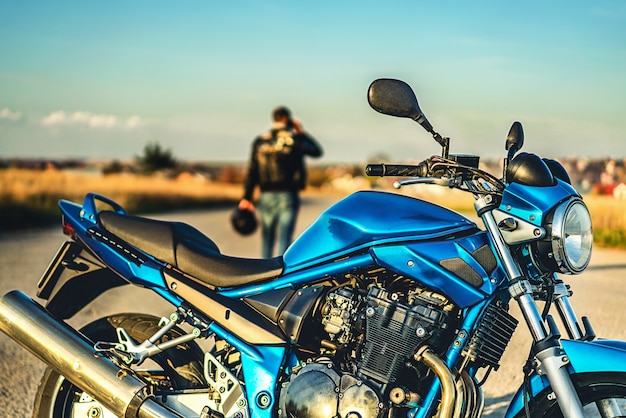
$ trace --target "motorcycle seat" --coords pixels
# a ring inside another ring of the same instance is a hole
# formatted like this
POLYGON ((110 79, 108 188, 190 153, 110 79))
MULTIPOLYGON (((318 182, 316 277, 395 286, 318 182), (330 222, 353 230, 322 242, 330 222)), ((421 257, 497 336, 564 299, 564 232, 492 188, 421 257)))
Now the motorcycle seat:
POLYGON ((220 253, 218 246, 208 237, 193 227, 185 223, 164 221, 122 214, 110 211, 101 211, 99 215, 99 220, 102 227, 127 243, 152 256, 198 279, 205 284, 216 287, 230 287, 270 280, 280 275, 284 268, 283 257, 278 257, 267 259, 252 259, 227 256, 220 253))

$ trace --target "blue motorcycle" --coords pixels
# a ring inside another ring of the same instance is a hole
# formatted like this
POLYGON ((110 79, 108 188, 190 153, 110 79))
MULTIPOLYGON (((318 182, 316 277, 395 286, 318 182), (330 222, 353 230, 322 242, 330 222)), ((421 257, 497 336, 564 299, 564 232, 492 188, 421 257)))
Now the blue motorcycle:
POLYGON ((516 302, 533 342, 521 386, 509 405, 506 417, 617 417, 626 415, 626 342, 597 339, 587 318, 578 319, 570 303, 571 292, 561 276, 582 273, 590 261, 593 238, 591 219, 585 203, 558 162, 520 151, 524 140, 522 125, 515 121, 506 139, 507 152, 501 178, 479 168, 479 156, 449 154, 450 139, 437 133, 421 111, 412 88, 400 80, 378 79, 369 86, 368 103, 379 113, 416 120, 442 147, 441 153, 414 165, 372 164, 365 169, 369 176, 398 176, 396 186, 432 184, 469 192, 475 197, 475 210, 484 227, 455 212, 420 199, 390 192, 362 191, 350 195, 324 211, 280 258, 252 259, 225 256, 211 239, 187 224, 130 216, 120 205, 103 196, 89 193, 81 205, 62 200, 63 231, 68 237, 39 283, 37 296, 45 301, 45 307, 16 289, 0 299, 0 329, 48 365, 35 399, 34 417, 121 417, 284 418, 481 417, 484 403, 481 387, 499 362, 519 322, 509 312, 509 305, 516 302), (171 303, 173 312, 167 319, 144 314, 111 314, 76 331, 64 322, 108 289, 129 284, 147 288, 171 303), (550 313, 555 306, 562 330, 550 313))

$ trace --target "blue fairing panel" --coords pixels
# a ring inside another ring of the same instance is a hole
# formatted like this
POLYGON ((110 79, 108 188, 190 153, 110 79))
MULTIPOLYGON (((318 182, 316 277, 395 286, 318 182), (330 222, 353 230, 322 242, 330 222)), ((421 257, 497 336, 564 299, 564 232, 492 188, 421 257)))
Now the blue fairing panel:
POLYGON ((588 342, 584 342, 569 340, 562 340, 562 345, 571 363, 573 369, 575 373, 599 372, 626 372, 626 342, 613 340, 596 340, 588 342))
POLYGON ((573 196, 578 196, 578 194, 572 186, 560 180, 553 186, 530 186, 517 183, 512 183, 504 190, 500 206, 500 210, 512 214, 528 221, 537 226, 541 226, 545 216, 550 210, 561 202, 573 196))
MULTIPOLYGON (((588 342, 569 340, 561 340, 562 347, 570 361, 570 374, 613 372, 620 373, 626 373, 626 342, 622 341, 608 340, 596 340, 588 342)), ((523 396, 523 389, 521 386, 509 406, 506 417, 513 417, 519 413, 524 407, 523 396)), ((534 375, 531 378, 531 389, 534 397, 549 386, 549 382, 545 377, 534 375)))
POLYGON ((290 247, 284 255, 285 266, 289 270, 316 262, 320 262, 376 244, 396 242, 401 240, 412 241, 441 237, 477 227, 475 223, 455 212, 434 204, 418 199, 392 193, 373 191, 362 191, 353 194, 340 201, 321 214, 318 218, 290 247))
POLYGON ((504 278, 500 276, 500 271, 494 273, 495 282, 491 281, 491 271, 487 272, 472 255, 473 252, 489 243, 486 232, 482 231, 476 234, 466 236, 461 238, 423 242, 403 243, 396 245, 375 246, 371 251, 378 265, 386 267, 398 273, 412 278, 431 289, 442 293, 459 307, 464 308, 478 303, 495 290, 497 284, 504 278), (476 282, 468 281, 453 271, 446 269, 442 264, 445 260, 456 260, 464 265, 466 270, 474 272, 476 282))

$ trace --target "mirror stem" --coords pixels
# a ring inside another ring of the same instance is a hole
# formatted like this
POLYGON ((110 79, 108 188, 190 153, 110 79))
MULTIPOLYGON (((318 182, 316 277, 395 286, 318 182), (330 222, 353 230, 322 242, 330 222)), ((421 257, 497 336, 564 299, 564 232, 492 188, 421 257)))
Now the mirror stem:
POLYGON ((503 183, 507 184, 508 180, 507 178, 507 174, 509 162, 509 158, 507 157, 508 158, 504 158, 503 165, 503 183))
POLYGON ((436 141, 442 146, 442 158, 447 159, 449 155, 449 144, 450 138, 446 137, 442 137, 439 133, 433 132, 433 136, 436 141))

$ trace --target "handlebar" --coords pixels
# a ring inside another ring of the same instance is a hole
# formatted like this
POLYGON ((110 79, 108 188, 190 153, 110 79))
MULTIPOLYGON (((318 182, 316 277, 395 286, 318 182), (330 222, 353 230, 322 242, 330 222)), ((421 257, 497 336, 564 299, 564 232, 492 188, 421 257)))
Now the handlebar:
POLYGON ((420 177, 425 177, 428 173, 428 166, 426 162, 422 162, 416 165, 381 164, 367 164, 365 171, 366 175, 371 176, 378 176, 382 177, 387 176, 420 177))
POLYGON ((367 164, 365 171, 367 176, 377 176, 412 177, 412 179, 398 181, 393 185, 397 188, 410 184, 433 184, 455 188, 477 194, 501 194, 506 186, 501 180, 478 168, 479 157, 471 155, 451 155, 449 159, 445 159, 435 156, 414 165, 388 164, 367 164))

